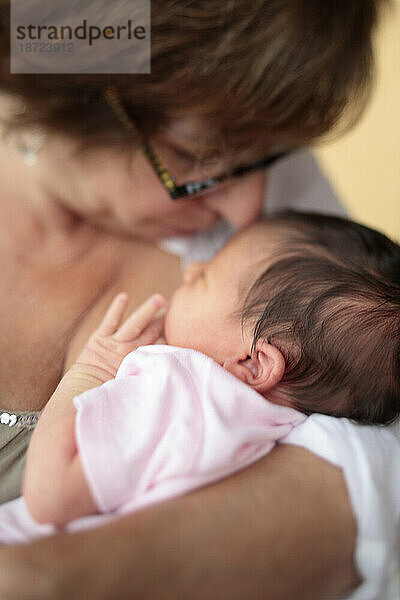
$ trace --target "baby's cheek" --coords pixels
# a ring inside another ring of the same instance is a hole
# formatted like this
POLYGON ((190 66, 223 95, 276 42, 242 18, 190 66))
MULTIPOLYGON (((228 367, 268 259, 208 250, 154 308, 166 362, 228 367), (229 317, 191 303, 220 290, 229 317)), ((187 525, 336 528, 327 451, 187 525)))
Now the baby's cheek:
POLYGON ((171 335, 171 331, 172 327, 171 326, 172 322, 171 313, 171 306, 169 306, 165 319, 164 324, 164 336, 167 343, 172 345, 172 342, 170 342, 171 335))
POLYGON ((180 347, 192 347, 192 339, 195 334, 193 330, 193 320, 190 308, 190 299, 186 293, 182 294, 178 291, 171 299, 165 319, 164 330, 165 337, 167 344, 180 347))
POLYGON ((178 345, 179 341, 181 325, 182 321, 182 316, 180 308, 180 303, 176 293, 172 297, 170 301, 165 319, 164 328, 164 336, 168 345, 178 345))

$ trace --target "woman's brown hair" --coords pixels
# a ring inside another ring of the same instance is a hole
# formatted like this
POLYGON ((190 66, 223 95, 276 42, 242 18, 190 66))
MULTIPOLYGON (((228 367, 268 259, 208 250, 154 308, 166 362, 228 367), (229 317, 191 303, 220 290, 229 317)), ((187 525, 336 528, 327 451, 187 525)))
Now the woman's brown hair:
POLYGON ((101 143, 125 144, 126 134, 104 101, 103 93, 109 83, 117 86, 132 115, 146 135, 152 135, 176 115, 194 115, 205 119, 216 136, 213 142, 233 151, 249 145, 265 147, 277 144, 302 145, 319 138, 339 124, 350 125, 360 114, 370 91, 373 69, 372 35, 383 0, 226 0, 218 2, 214 0, 152 0, 151 59, 151 75, 11 75, 9 67, 9 2, 0 2, 0 91, 22 97, 26 111, 7 122, 12 129, 34 125, 74 136, 89 146, 101 143))

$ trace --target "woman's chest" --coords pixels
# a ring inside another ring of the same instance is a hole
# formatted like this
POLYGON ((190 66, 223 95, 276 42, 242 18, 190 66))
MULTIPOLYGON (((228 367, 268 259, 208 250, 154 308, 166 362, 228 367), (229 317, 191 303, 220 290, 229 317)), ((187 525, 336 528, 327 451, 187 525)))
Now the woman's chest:
POLYGON ((42 408, 57 385, 66 365, 74 359, 102 315, 111 297, 122 288, 130 294, 132 307, 136 305, 148 294, 156 290, 168 294, 177 283, 179 276, 179 263, 176 258, 140 243, 112 240, 98 245, 81 260, 71 266, 46 268, 33 265, 21 260, 3 256, 0 260, 0 408, 12 410, 38 410, 42 408))

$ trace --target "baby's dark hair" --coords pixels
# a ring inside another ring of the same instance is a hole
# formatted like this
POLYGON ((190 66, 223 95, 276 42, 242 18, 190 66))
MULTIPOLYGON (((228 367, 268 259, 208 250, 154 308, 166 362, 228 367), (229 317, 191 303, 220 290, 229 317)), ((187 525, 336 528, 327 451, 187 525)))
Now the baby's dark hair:
POLYGON ((272 227, 282 229, 282 241, 275 244, 276 253, 268 267, 257 279, 246 296, 241 313, 243 326, 251 324, 253 335, 253 351, 259 339, 265 340, 279 348, 285 357, 286 368, 279 390, 290 399, 294 407, 307 415, 315 412, 351 418, 365 424, 388 424, 400 415, 400 246, 382 234, 369 228, 342 218, 309 213, 284 212, 262 221, 267 241, 272 227))

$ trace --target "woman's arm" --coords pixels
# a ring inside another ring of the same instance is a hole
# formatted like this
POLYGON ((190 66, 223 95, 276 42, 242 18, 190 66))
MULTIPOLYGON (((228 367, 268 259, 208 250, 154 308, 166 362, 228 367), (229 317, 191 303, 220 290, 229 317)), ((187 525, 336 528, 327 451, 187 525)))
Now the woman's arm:
POLYGON ((353 562, 356 533, 356 527, 341 470, 303 449, 293 446, 279 446, 253 466, 212 486, 123 518, 98 529, 71 535, 64 534, 25 546, 0 549, 0 596, 12 600, 68 600, 73 597, 88 600, 105 600, 114 597, 124 600, 174 600, 178 599, 204 600, 219 599, 240 600, 315 600, 333 598, 356 586, 359 581, 353 562))

